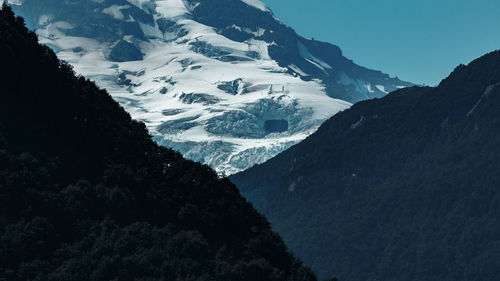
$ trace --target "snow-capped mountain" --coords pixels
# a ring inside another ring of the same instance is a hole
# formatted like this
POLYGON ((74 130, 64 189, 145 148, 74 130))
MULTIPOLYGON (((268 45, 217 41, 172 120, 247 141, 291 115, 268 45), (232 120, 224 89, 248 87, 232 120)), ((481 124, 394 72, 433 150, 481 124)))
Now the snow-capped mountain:
POLYGON ((180 151, 186 157, 208 164, 220 172, 231 174, 265 161, 311 134, 328 118, 359 100, 380 97, 393 90, 411 85, 382 73, 361 67, 344 57, 337 46, 300 37, 291 28, 280 22, 260 0, 8 0, 16 12, 24 17, 28 26, 36 30, 42 42, 55 50, 58 56, 73 65, 76 72, 89 78, 105 89, 135 118, 144 122, 157 142, 180 151))

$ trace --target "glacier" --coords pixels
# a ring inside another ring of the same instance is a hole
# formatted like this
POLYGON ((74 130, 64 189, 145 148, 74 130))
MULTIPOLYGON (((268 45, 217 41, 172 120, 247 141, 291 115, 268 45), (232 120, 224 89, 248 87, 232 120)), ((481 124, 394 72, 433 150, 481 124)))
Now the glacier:
POLYGON ((277 20, 266 5, 257 0, 231 1, 235 4, 273 22, 268 25, 246 26, 242 23, 203 17, 205 10, 218 2, 177 0, 83 0, 78 4, 70 1, 40 0, 10 1, 15 11, 24 16, 27 22, 37 33, 41 42, 52 48, 60 58, 71 64, 76 72, 96 82, 98 86, 104 88, 136 119, 144 122, 156 142, 179 151, 186 157, 210 165, 219 173, 229 175, 246 169, 269 159, 312 134, 322 123, 336 113, 350 107, 357 99, 380 97, 389 90, 410 85, 405 82, 361 68, 357 73, 367 73, 375 78, 357 77, 338 66, 355 65, 350 61, 333 57, 330 52, 322 56, 317 43, 297 36, 290 28, 277 20), (288 48, 280 34, 285 34, 297 42, 289 49, 296 50, 298 55, 277 59, 275 48, 288 48), (350 93, 362 96, 350 100, 344 97, 350 93), (344 94, 335 96, 339 88, 344 94), (287 31, 277 35, 278 29, 287 31))

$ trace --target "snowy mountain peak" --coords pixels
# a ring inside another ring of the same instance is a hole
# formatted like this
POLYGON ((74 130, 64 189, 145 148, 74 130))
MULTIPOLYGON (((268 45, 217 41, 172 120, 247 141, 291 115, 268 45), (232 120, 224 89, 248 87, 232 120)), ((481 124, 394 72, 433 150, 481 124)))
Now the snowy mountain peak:
POLYGON ((339 48, 329 44, 305 39, 299 36, 289 27, 279 22, 265 5, 257 0, 232 1, 228 0, 88 0, 76 1, 38 0, 24 0, 13 7, 38 34, 42 42, 55 50, 58 56, 74 66, 75 71, 95 81, 109 92, 135 118, 144 122, 157 142, 180 151, 186 157, 208 164, 220 172, 230 174, 247 168, 264 161, 303 139, 317 129, 320 124, 337 112, 348 108, 353 101, 382 96, 398 87, 410 85, 381 73, 360 67, 343 57, 339 48))

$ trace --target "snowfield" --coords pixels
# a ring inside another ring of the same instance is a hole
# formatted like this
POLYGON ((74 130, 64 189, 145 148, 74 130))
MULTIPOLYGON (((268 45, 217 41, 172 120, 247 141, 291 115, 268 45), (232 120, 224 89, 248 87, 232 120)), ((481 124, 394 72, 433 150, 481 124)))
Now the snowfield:
MULTIPOLYGON (((107 16, 111 22, 110 28, 127 24, 133 25, 145 36, 124 35, 111 42, 92 35, 81 36, 81 25, 75 24, 72 17, 62 20, 49 12, 37 16, 36 27, 41 42, 51 47, 59 57, 74 66, 76 72, 96 82, 100 87, 104 88, 136 119, 145 123, 156 142, 179 151, 186 157, 212 166, 217 172, 229 175, 263 162, 302 140, 312 133, 327 119, 336 113, 350 107, 350 103, 327 95, 324 83, 316 78, 300 79, 308 74, 295 64, 283 68, 269 56, 268 47, 276 43, 257 39, 267 32, 262 26, 252 29, 233 25, 234 29, 249 34, 249 39, 242 41, 234 41, 222 35, 216 29, 193 20, 193 11, 199 3, 180 0, 129 0, 113 1, 113 5, 107 5, 105 0, 92 0, 96 7, 91 11, 97 20, 107 16), (152 18, 148 23, 144 15, 152 18)), ((334 67, 313 54, 299 41, 297 46, 301 57, 327 75, 334 67)), ((373 92, 371 83, 344 75, 340 83, 369 94, 373 92)), ((251 8, 273 14, 260 0, 241 0, 251 8)), ((373 88, 385 93, 385 86, 373 84, 373 88)), ((23 5, 21 0, 8 0, 12 4, 23 5)))

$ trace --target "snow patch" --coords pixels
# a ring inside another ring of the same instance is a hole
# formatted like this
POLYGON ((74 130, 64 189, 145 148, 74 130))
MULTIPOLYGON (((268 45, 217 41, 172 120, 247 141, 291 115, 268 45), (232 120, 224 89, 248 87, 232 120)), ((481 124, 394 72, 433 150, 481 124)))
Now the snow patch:
MULTIPOLYGON (((14 5, 22 5, 24 2, 24 0, 7 0, 7 4, 14 5)), ((4 0, 0 0, 0 5, 4 3, 6 1, 4 0)))
POLYGON ((382 85, 376 85, 376 88, 380 91, 386 94, 390 93, 384 89, 386 88, 382 85))
POLYGON ((51 15, 42 15, 39 17, 38 24, 38 25, 45 26, 43 25, 47 25, 53 20, 53 16, 51 15))
MULTIPOLYGON (((139 8, 148 13, 154 11, 155 7, 154 1, 152 0, 126 0, 126 1, 135 6, 139 8)), ((103 2, 106 0, 98 0, 103 2)), ((97 0, 92 0, 95 1, 97 0)))
POLYGON ((260 10, 264 12, 268 12, 269 10, 269 9, 264 3, 259 0, 240 0, 250 6, 260 10))
POLYGON ((308 76, 308 74, 307 74, 301 69, 297 66, 293 64, 289 65, 288 67, 298 74, 302 76, 308 76))
POLYGON ((102 10, 102 13, 109 15, 116 19, 120 20, 124 20, 124 16, 121 10, 130 8, 130 6, 128 5, 113 5, 109 7, 102 10))
POLYGON ((366 90, 370 93, 374 93, 376 92, 372 89, 371 84, 366 84, 365 86, 366 90))
POLYGON ((299 52, 300 55, 309 62, 324 71, 327 69, 332 69, 332 67, 328 64, 327 63, 311 54, 305 45, 304 45, 300 42, 298 42, 299 52))
POLYGON ((155 11, 159 14, 165 18, 173 20, 173 19, 184 16, 189 14, 189 11, 186 6, 184 1, 182 0, 159 0, 155 1, 156 6, 155 11))
POLYGON ((260 37, 264 35, 266 31, 267 30, 259 27, 256 31, 254 31, 249 28, 245 28, 242 30, 241 27, 234 25, 233 26, 234 28, 241 31, 243 31, 250 34, 254 35, 256 37, 260 37))

